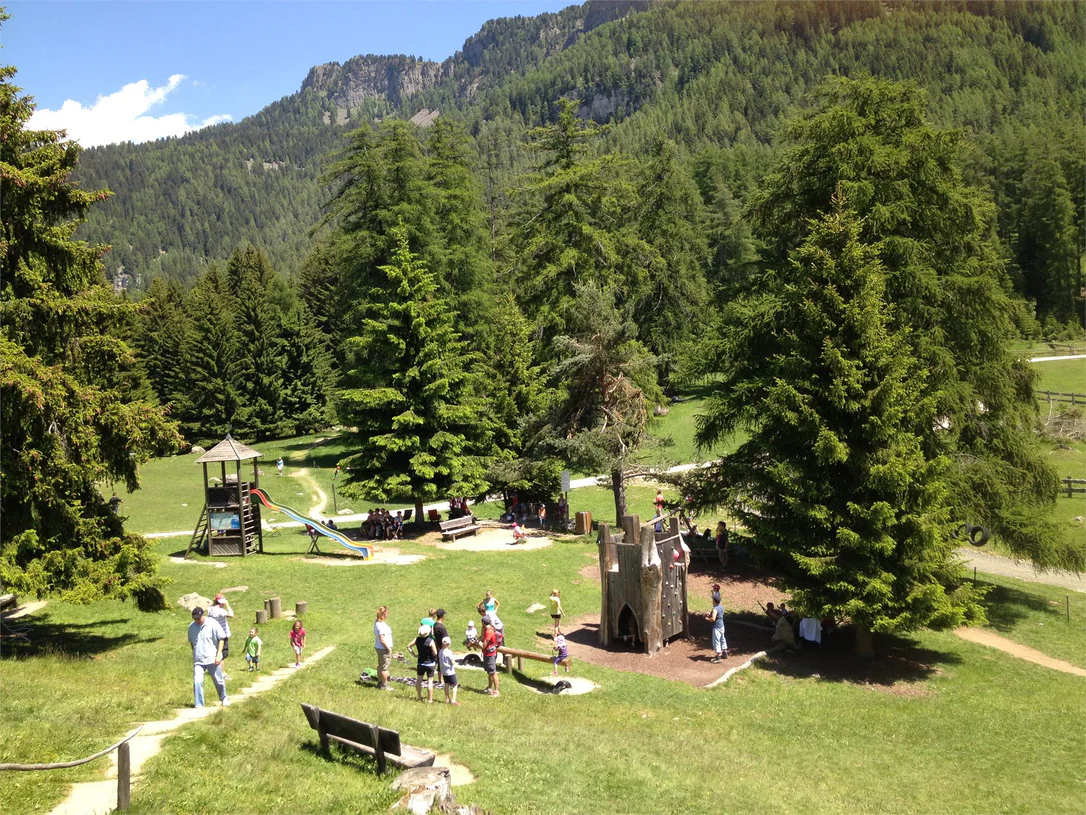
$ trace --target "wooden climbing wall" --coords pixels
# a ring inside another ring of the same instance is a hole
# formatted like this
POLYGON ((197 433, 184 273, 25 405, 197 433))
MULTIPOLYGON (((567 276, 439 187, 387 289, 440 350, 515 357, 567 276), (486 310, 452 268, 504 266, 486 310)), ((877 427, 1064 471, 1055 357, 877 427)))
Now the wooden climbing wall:
POLYGON ((686 585, 688 560, 680 544, 678 520, 671 518, 669 529, 656 533, 657 549, 663 566, 661 592, 661 633, 665 642, 671 638, 685 633, 687 628, 686 585), (674 558, 677 550, 679 559, 674 558))

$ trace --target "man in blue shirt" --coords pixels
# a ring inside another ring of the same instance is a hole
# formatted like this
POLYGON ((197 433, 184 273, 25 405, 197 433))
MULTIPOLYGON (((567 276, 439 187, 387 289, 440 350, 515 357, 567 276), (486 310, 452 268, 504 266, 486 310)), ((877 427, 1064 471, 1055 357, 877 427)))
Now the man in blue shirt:
POLYGON ((221 672, 223 646, 224 642, 223 632, 219 624, 209 619, 202 607, 195 607, 192 612, 193 621, 188 628, 188 638, 193 652, 194 674, 194 707, 199 708, 204 707, 203 677, 205 672, 210 675, 223 707, 230 704, 221 672))

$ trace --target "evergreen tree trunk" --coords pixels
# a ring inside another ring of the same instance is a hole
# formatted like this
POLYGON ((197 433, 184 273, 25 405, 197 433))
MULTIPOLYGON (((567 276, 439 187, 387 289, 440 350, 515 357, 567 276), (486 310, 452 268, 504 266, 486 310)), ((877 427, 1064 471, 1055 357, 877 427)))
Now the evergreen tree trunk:
POLYGON ((853 648, 853 651, 856 655, 867 658, 871 658, 874 654, 873 633, 869 626, 860 624, 856 624, 856 635, 853 648))
POLYGON ((616 524, 621 525, 622 519, 627 513, 627 505, 626 492, 623 469, 619 466, 611 469, 611 478, 616 514, 616 524))

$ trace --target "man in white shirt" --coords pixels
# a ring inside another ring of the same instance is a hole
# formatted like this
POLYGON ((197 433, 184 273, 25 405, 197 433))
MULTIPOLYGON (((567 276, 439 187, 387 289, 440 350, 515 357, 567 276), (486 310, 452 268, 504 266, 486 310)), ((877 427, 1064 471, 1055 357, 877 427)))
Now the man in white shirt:
POLYGON ((374 626, 375 648, 377 656, 378 688, 382 690, 394 690, 389 684, 389 672, 393 643, 392 629, 387 622, 388 610, 387 606, 382 606, 377 609, 377 614, 374 626))

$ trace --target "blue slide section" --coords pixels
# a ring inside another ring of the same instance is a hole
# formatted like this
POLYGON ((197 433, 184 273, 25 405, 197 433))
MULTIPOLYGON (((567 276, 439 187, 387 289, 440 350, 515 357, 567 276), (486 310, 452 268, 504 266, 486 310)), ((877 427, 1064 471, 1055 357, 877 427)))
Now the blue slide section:
POLYGON ((254 497, 267 508, 284 513, 293 520, 313 527, 322 535, 331 539, 343 546, 360 553, 365 560, 371 558, 374 550, 371 546, 354 542, 337 530, 331 528, 317 520, 309 518, 286 506, 276 504, 264 490, 255 488, 251 490, 251 501, 254 497))

